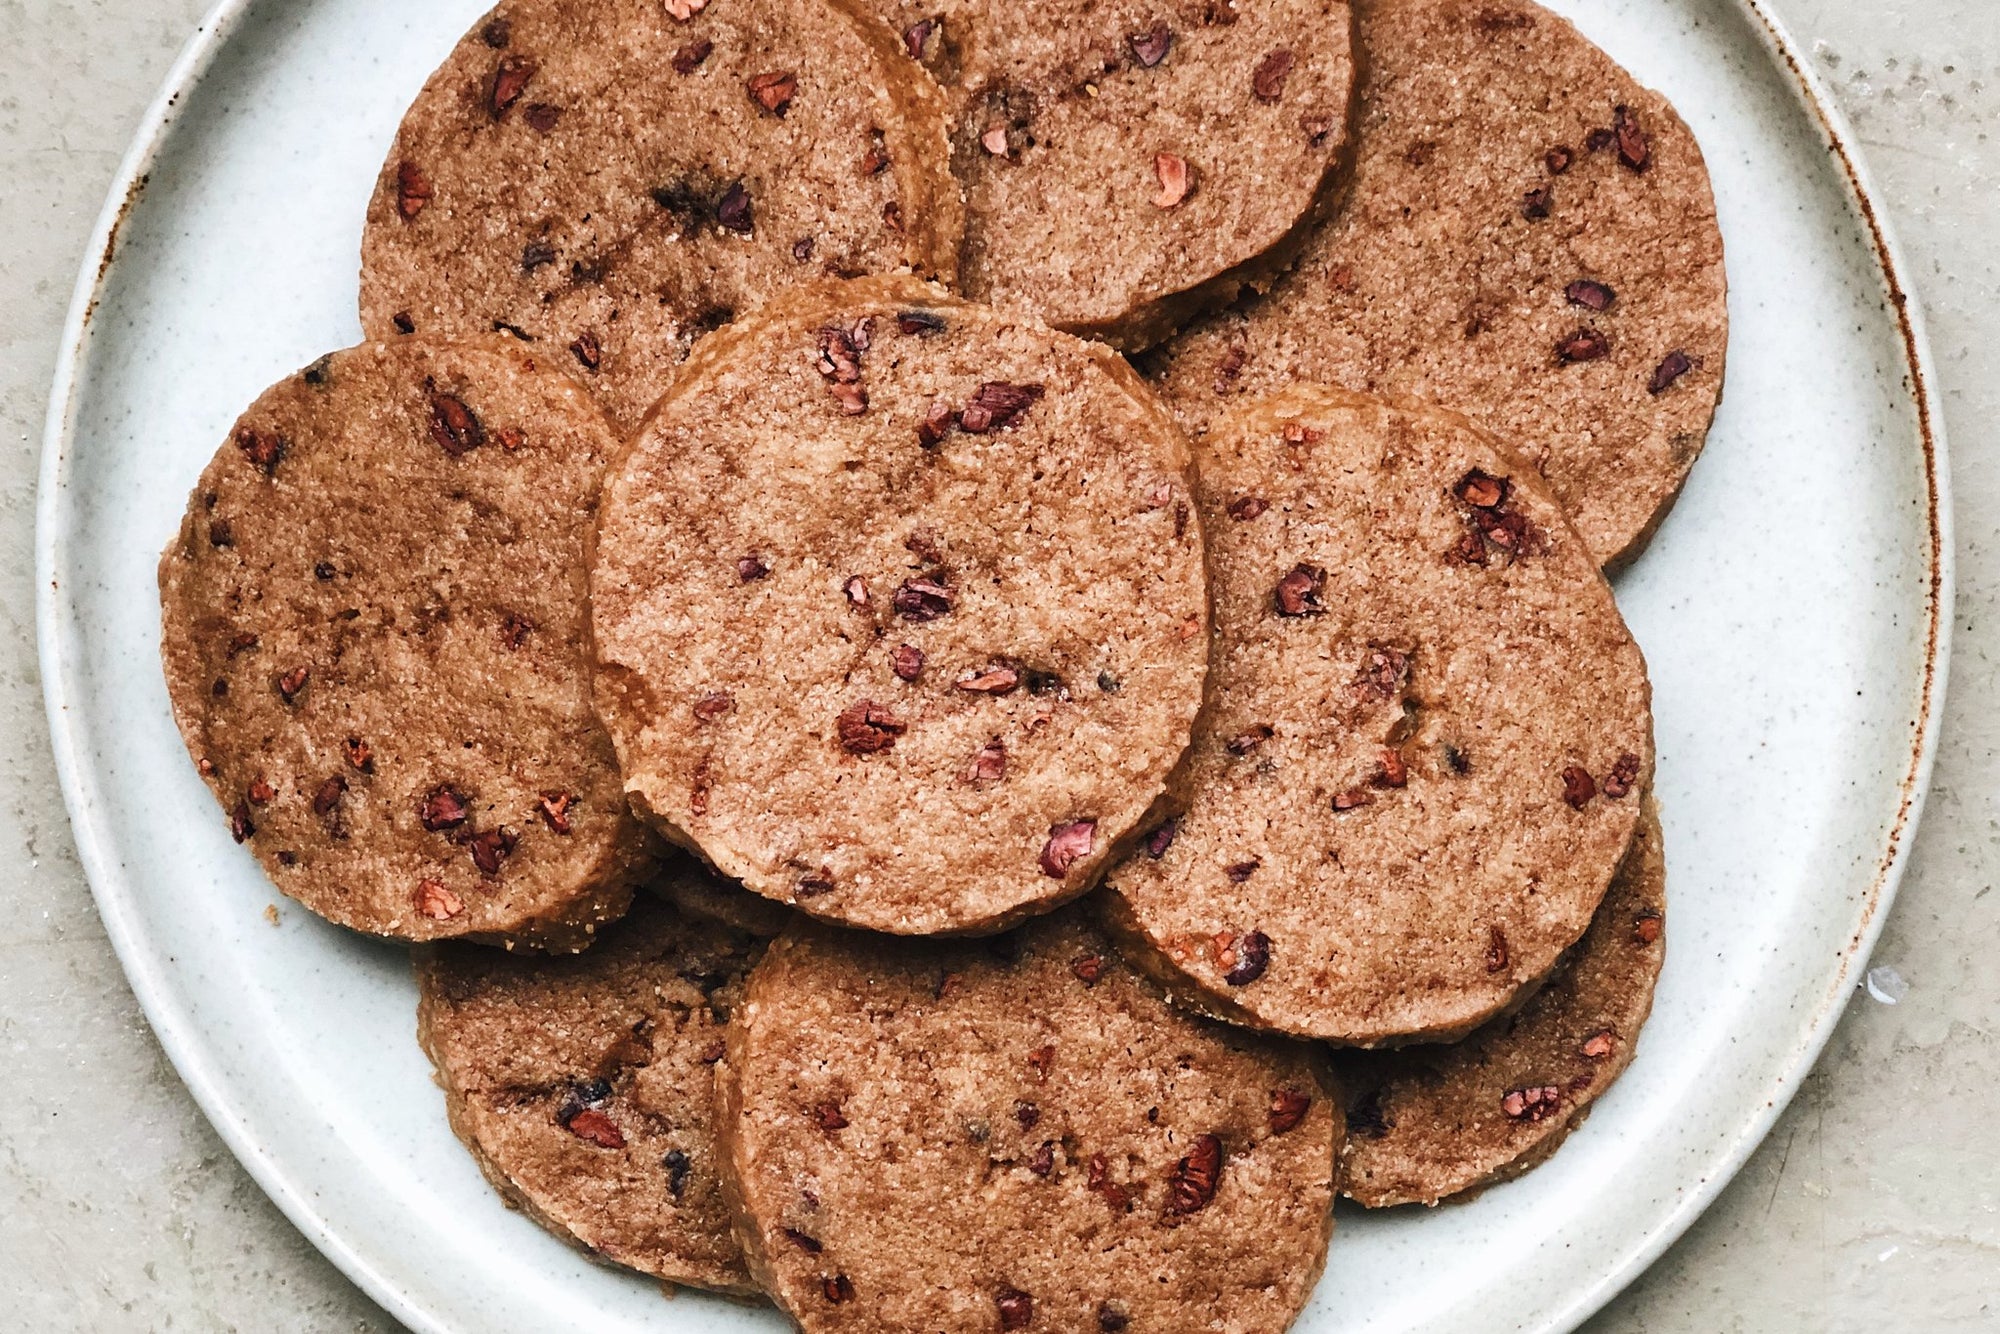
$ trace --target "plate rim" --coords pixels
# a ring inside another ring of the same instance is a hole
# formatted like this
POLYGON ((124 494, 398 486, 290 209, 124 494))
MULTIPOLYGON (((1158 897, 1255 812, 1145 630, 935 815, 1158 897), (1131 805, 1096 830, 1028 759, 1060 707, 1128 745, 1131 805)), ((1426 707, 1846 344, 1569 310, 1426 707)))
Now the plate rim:
MULTIPOLYGON (((88 362, 93 318, 116 261, 119 237, 184 106, 257 0, 216 0, 188 38, 144 113, 116 173, 87 245, 61 334, 37 478, 35 541, 37 655, 52 753, 76 852, 113 949, 156 1039, 211 1126, 265 1194, 327 1259, 397 1320, 422 1334, 447 1334, 451 1323, 393 1282, 321 1214, 309 1190, 290 1176, 253 1133, 227 1082, 212 1069, 191 1015, 177 1006, 115 889, 114 857, 98 838, 81 776, 81 746, 70 724, 57 558, 68 536, 62 522, 66 467, 73 442, 74 411, 88 362)), ((1894 311, 1926 475, 1928 550, 1927 632, 1917 724, 1909 761, 1859 926, 1787 1061, 1773 1071, 1760 1105, 1620 1261, 1529 1327, 1537 1334, 1567 1334, 1596 1313, 1655 1262, 1708 1209, 1768 1134, 1814 1066, 1844 1012, 1855 978, 1872 956, 1908 865, 1935 763, 1947 691, 1955 591, 1955 543, 1946 431, 1924 313, 1906 278, 1909 266, 1847 118, 1768 0, 1725 0, 1751 28, 1799 104, 1813 118, 1843 186, 1844 202, 1870 241, 1887 305, 1894 311)))

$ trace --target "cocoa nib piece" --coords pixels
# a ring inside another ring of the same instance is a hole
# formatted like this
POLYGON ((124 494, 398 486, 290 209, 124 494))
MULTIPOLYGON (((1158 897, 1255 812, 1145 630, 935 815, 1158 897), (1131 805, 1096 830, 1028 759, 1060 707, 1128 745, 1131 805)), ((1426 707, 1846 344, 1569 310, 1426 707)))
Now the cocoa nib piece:
POLYGON ((400 162, 397 170, 398 212, 405 221, 414 221, 435 196, 434 186, 426 173, 416 162, 407 159, 400 162))
POLYGON ((755 75, 747 81, 746 88, 749 95, 764 111, 783 118, 797 90, 797 79, 791 71, 772 71, 755 75))
POLYGON ((1648 909, 1636 915, 1634 920, 1633 937, 1637 943, 1648 945, 1657 942, 1663 931, 1663 918, 1660 912, 1648 909))
POLYGON ((1559 145, 1550 148, 1544 156, 1545 167, 1551 175, 1560 175, 1566 173, 1574 161, 1574 151, 1566 145, 1559 145))
POLYGON ((716 218, 719 225, 725 229, 743 235, 750 235, 754 229, 753 203, 749 194, 741 182, 735 182, 727 188, 716 205, 716 218))
POLYGON ((1630 752, 1623 752, 1619 757, 1600 788, 1606 797, 1613 799, 1621 799, 1630 794, 1636 784, 1641 765, 1640 757, 1630 752))
POLYGON ((508 55, 498 63, 490 91, 490 111, 497 121, 517 102, 538 70, 537 62, 521 55, 508 55))
POLYGON ((430 400, 431 416, 429 428, 432 439, 449 455, 458 458, 485 443, 485 432, 482 423, 459 397, 442 393, 433 393, 430 400))
POLYGON ((843 596, 851 607, 864 610, 869 606, 870 600, 865 578, 857 575, 849 577, 842 585, 843 596))
POLYGON ((914 682, 920 678, 925 666, 925 655, 921 649, 909 644, 900 644, 891 653, 892 670, 898 678, 907 682, 914 682))
POLYGON ((1233 756, 1245 756, 1260 748, 1263 743, 1274 736, 1274 728, 1268 724, 1258 723, 1233 737, 1226 744, 1226 751, 1233 756))
POLYGON ((1407 766, 1399 750, 1384 747, 1379 755, 1377 772, 1371 780, 1373 786, 1383 789, 1401 789, 1407 785, 1408 777, 1407 766))
POLYGON ((589 371, 597 371, 602 363, 603 351, 601 342, 596 334, 589 330, 583 330, 570 345, 569 349, 579 364, 589 371))
POLYGON ((276 798, 276 790, 264 778, 260 777, 251 782, 246 791, 246 799, 254 806, 264 806, 276 798))
POLYGON ((482 874, 491 877, 499 874, 504 860, 514 852, 519 838, 511 831, 501 826, 478 833, 465 841, 473 861, 482 874))
POLYGON ((1281 579, 1276 587, 1274 600, 1277 613, 1285 617, 1300 617, 1320 614, 1324 610, 1322 599, 1326 574, 1323 568, 1310 564, 1300 563, 1281 579))
POLYGON ((620 1150, 626 1146, 626 1141, 618 1125, 604 1112, 589 1107, 577 1112, 567 1121, 565 1128, 576 1137, 601 1149, 620 1150))
POLYGON ((931 403, 918 427, 919 443, 926 449, 933 449, 942 443, 955 423, 957 415, 948 403, 943 400, 936 400, 931 403))
POLYGON ((1169 1212, 1179 1215, 1190 1215, 1199 1211, 1212 1201, 1218 1189, 1223 1163, 1223 1145, 1219 1137, 1213 1134, 1203 1134, 1194 1141, 1189 1153, 1176 1164, 1169 1181, 1169 1212))
POLYGON ((1508 940, 1502 928, 1496 925, 1489 928, 1489 945, 1485 958, 1485 969, 1490 974, 1500 973, 1507 969, 1510 959, 1508 940))
POLYGON ((328 778, 317 789, 311 803, 314 814, 325 817, 336 811, 348 789, 348 784, 344 777, 336 775, 328 778))
POLYGON ((838 1099, 826 1099, 815 1104, 810 1110, 809 1115, 814 1124, 822 1131, 830 1134, 848 1127, 850 1123, 844 1114, 842 1101, 838 1099))
POLYGON ((1614 115, 1614 131, 1620 162, 1635 173, 1644 173, 1651 163, 1649 138, 1641 127, 1636 113, 1626 106, 1617 106, 1614 115))
POLYGON ((503 647, 511 651, 517 651, 525 641, 528 635, 537 628, 532 620, 516 612, 509 611, 504 615, 499 629, 498 638, 503 647))
POLYGON ((998 736, 986 743, 974 757, 963 774, 964 781, 974 785, 999 781, 1005 777, 1007 754, 1004 743, 998 736))
POLYGON ((1608 355, 1611 349, 1609 338, 1600 331, 1587 327, 1578 329, 1556 345, 1556 356, 1562 364, 1577 364, 1598 360, 1608 355))
POLYGON ((235 437, 236 444, 249 462, 267 477, 273 476, 289 446, 288 440, 274 432, 261 432, 250 426, 238 428, 235 437))
POLYGON ((438 832, 463 826, 469 818, 470 810, 467 798, 448 784, 433 789, 420 800, 418 808, 420 822, 427 831, 438 832))
POLYGON ((1268 936, 1260 931, 1251 931, 1238 939, 1235 946, 1238 958, 1236 963, 1224 976, 1224 982, 1233 987, 1243 987, 1255 982, 1264 975, 1270 962, 1271 942, 1268 936))
POLYGON ((1045 387, 1041 384, 1019 384, 1001 381, 982 383, 959 415, 959 426, 969 434, 988 434, 1009 426, 1045 395, 1045 387))
POLYGON ((1247 522, 1255 519, 1268 510, 1270 504, 1262 498, 1254 495, 1245 495, 1230 503, 1227 509, 1229 515, 1235 522, 1247 522))
POLYGON ((892 749, 898 737, 907 730, 906 725, 868 699, 863 699, 850 706, 837 717, 837 731, 840 744, 846 752, 856 755, 876 754, 892 749))
POLYGON ((937 31, 939 24, 936 19, 926 18, 907 27, 902 34, 906 51, 912 59, 921 61, 926 58, 928 44, 933 34, 937 31))
POLYGON ((1332 809, 1337 812, 1348 812, 1372 804, 1374 798, 1367 790, 1357 788, 1338 793, 1331 800, 1332 809))
POLYGON ((1261 859, 1254 858, 1249 860, 1232 864, 1225 868, 1225 875, 1232 883, 1239 884, 1245 883, 1261 866, 1261 859))
POLYGON ((1597 785, 1588 770, 1578 765, 1569 765, 1562 771, 1562 793, 1564 801, 1575 810, 1582 810, 1597 793, 1597 785))
POLYGON ((1504 503, 1510 493, 1510 483, 1508 479, 1495 477, 1478 468, 1468 472, 1456 486, 1455 491, 1459 499, 1471 507, 1484 509, 1497 509, 1504 503))
POLYGON ((540 133, 546 134, 554 130, 561 117, 561 108, 547 103, 536 102, 528 105, 524 113, 524 117, 530 127, 540 133))
POLYGON ((1148 31, 1129 35, 1128 43, 1134 58, 1141 67, 1150 69, 1158 66, 1170 52, 1173 42, 1173 32, 1164 24, 1158 24, 1148 31))
POLYGON ((959 677, 954 683, 955 688, 963 692, 1005 696, 1020 685, 1020 674, 1012 668, 1004 666, 994 666, 978 671, 970 672, 959 677))
POLYGON ((1090 856, 1095 847, 1096 819, 1081 819, 1051 826, 1049 837, 1039 857, 1039 865, 1045 875, 1059 880, 1065 878, 1075 861, 1090 856))
POLYGON ((1001 1330, 1012 1331, 1027 1329, 1033 1321, 1034 1303, 1031 1294, 1007 1285, 998 1290, 995 1295, 1001 1330))
POLYGON ((707 39, 702 39, 681 47, 675 53, 671 61, 672 67, 677 74, 684 75, 692 74, 708 57, 713 52, 713 42, 707 39))
POLYGON ((421 881, 412 895, 412 902, 416 911, 423 916, 438 921, 446 921, 456 916, 465 909, 463 900, 440 880, 427 878, 421 881))
POLYGON ((556 835, 567 836, 572 833, 572 824, 569 813, 577 803, 577 798, 572 794, 558 789, 539 793, 539 808, 545 822, 556 835))
POLYGON ((825 1298, 830 1304, 843 1304, 854 1300, 855 1291, 851 1281, 845 1273, 838 1273, 822 1280, 822 1291, 825 1298))
POLYGON ((894 609, 904 620, 916 623, 923 623, 935 620, 949 613, 952 609, 954 595, 949 587, 933 578, 925 577, 907 581, 898 588, 893 598, 894 609))
POLYGON ((898 312, 896 318, 898 329, 903 335, 920 336, 943 332, 947 327, 947 321, 943 316, 928 310, 912 309, 898 312))
POLYGON ((770 572, 770 565, 760 556, 753 553, 739 558, 736 564, 739 581, 745 583, 754 582, 765 578, 770 572))
POLYGON ((1550 217, 1553 209, 1554 196, 1552 190, 1545 186, 1532 188, 1522 196, 1520 207, 1521 216, 1530 221, 1542 221, 1550 217))
POLYGON ((1594 1032, 1587 1036, 1579 1048, 1581 1054, 1588 1059, 1601 1060, 1609 1058, 1616 1050, 1617 1035, 1614 1029, 1605 1028, 1594 1032))
POLYGON ((256 833, 256 827, 253 821, 250 804, 246 799, 237 803, 230 817, 230 829, 233 840, 240 844, 256 833))
POLYGON ((1656 397, 1663 394, 1694 368, 1695 362, 1683 351, 1675 350, 1668 353, 1651 375, 1648 386, 1649 393, 1656 397))
POLYGON ((374 772, 372 747, 359 737, 348 737, 344 743, 344 752, 349 765, 360 772, 372 774, 374 772))
POLYGON ((1580 279, 1569 284, 1565 290, 1565 297, 1570 304, 1580 306, 1600 313, 1608 310, 1615 300, 1615 293, 1608 285, 1594 280, 1580 279))
POLYGON ((1071 972, 1088 987, 1094 987, 1102 977, 1106 959, 1101 955, 1092 954, 1079 957, 1071 961, 1071 972))
POLYGON ((1148 857, 1154 860, 1160 860, 1172 846, 1179 832, 1180 820, 1176 817, 1167 819, 1147 835, 1144 844, 1148 857))
POLYGON ((1155 171, 1160 187, 1159 193, 1152 198, 1153 205, 1163 210, 1175 208, 1185 200, 1193 190, 1193 171, 1185 157, 1168 151, 1155 154, 1154 163, 1155 171))
POLYGON ((1501 1102, 1502 1111, 1511 1119, 1539 1123, 1557 1111, 1561 1105, 1562 1093, 1559 1087, 1551 1085, 1525 1087, 1507 1092, 1501 1102))
POLYGON ((275 682, 277 691, 286 703, 292 703, 305 688, 310 678, 309 667, 298 666, 278 676, 275 682))
POLYGON ((1313 1102, 1311 1095, 1292 1089, 1271 1090, 1268 1123, 1272 1134, 1277 1135, 1288 1133, 1302 1124, 1313 1102))
POLYGON ((1098 1327, 1102 1334, 1121 1334, 1130 1327, 1130 1317, 1122 1309, 1109 1302, 1099 1304, 1097 1312, 1098 1327))
POLYGON ((1286 83, 1295 63, 1295 57, 1289 49, 1279 48, 1267 53, 1253 71, 1253 91, 1258 100, 1274 104, 1282 98, 1286 83))

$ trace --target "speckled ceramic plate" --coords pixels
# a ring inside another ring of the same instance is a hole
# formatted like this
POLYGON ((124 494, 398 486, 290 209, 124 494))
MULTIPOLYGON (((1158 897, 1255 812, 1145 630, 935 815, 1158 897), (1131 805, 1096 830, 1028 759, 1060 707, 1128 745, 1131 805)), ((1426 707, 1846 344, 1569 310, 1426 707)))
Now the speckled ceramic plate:
MULTIPOLYGON (((1565 1331, 1603 1303, 1685 1229, 1762 1138, 1826 1040, 1892 897, 1922 798, 1942 695, 1951 581, 1944 449, 1928 394, 1923 336, 1839 117, 1757 0, 1557 0, 1594 39, 1676 102, 1706 147, 1727 239, 1733 331, 1727 399, 1685 498, 1618 592, 1656 674, 1659 766, 1673 898, 1667 971, 1634 1067, 1550 1165, 1461 1207, 1345 1218, 1303 1331, 1565 1331)), ((277 899, 193 773, 172 723, 160 669, 154 567, 198 471, 241 408, 274 379, 359 336, 353 305, 363 207, 404 105, 485 0, 227 0, 197 33, 137 137, 79 284, 50 414, 38 516, 41 655, 55 750, 82 857, 130 980, 179 1071, 233 1150, 297 1225, 374 1297, 418 1330, 775 1331, 775 1314, 693 1295, 667 1300, 646 1280, 596 1267, 500 1204, 451 1135, 413 1035, 414 992, 403 953, 327 926, 277 899)))

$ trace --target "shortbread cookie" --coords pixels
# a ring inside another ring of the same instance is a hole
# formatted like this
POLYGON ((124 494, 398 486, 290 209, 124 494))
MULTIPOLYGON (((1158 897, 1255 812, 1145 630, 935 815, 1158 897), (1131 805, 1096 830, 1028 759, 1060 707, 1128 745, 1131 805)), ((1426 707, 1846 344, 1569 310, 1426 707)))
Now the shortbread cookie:
POLYGON ((1232 299, 1245 283, 1268 281, 1292 255, 1304 224, 1319 217, 1346 150, 1354 85, 1353 16, 1347 0, 1286 0, 1246 6, 1217 0, 1056 0, 1028 5, 985 0, 864 0, 944 84, 955 109, 953 165, 967 192, 968 228, 963 277, 966 296, 1032 312, 1054 326, 1133 350, 1156 343, 1201 307, 1232 299))
POLYGON ((1262 300, 1208 321, 1168 349, 1163 386, 1186 424, 1197 430, 1238 394, 1260 394, 1302 379, 1428 399, 1470 414, 1539 467, 1592 551, 1614 568, 1637 554, 1678 493, 1701 449, 1722 388, 1727 332, 1723 247, 1706 169, 1695 138, 1664 98, 1643 88, 1564 20, 1525 0, 1359 0, 1359 35, 1365 57, 1356 167, 1339 214, 1307 243, 1299 264, 1262 300))
POLYGON ((828 919, 900 934, 992 931, 1084 892, 1153 802, 1187 743, 1206 672, 1207 612, 1200 522, 1189 497, 1185 438, 1116 354, 902 277, 818 285, 752 315, 703 342, 608 481, 592 576, 599 712, 611 730, 634 806, 748 889, 828 919))
POLYGON ((732 1292, 754 1292, 720 1191, 712 1083, 731 1010, 759 947, 749 935, 680 915, 664 904, 643 900, 591 950, 580 956, 539 960, 460 945, 440 945, 419 961, 419 1036, 436 1069, 453 1129, 497 1188, 539 1222, 597 1256, 679 1283, 732 1292))
POLYGON ((1642 659, 1594 562, 1538 478, 1463 417, 1305 385, 1242 407, 1196 447, 1215 583, 1217 655, 1211 698, 1163 819, 1111 875, 1111 919, 1176 992, 1242 1023, 1353 1045, 1457 1037, 1504 1009, 1582 935, 1631 842, 1652 767, 1650 692, 1642 659))
POLYGON ((1337 1065, 1348 1104, 1349 1137, 1343 1154, 1342 1193, 1369 1207, 1427 1203, 1511 1178, 1545 1161, 1587 1115, 1592 1104, 1629 1065, 1651 1005, 1664 954, 1665 868, 1658 817, 1650 802, 1638 838, 1585 936, 1552 979, 1517 1013, 1494 1021, 1455 1045, 1340 1054, 1337 1065))
POLYGON ((1256 1037, 1180 1013, 1110 951, 1076 908, 987 943, 895 942, 811 926, 782 936, 750 979, 719 1078, 726 1183, 752 1273, 808 1334, 831 1331, 1227 1329, 1237 1334, 1284 1331, 1303 1305, 1323 1264, 1330 1233, 1337 1118, 1312 1049, 1256 1037))
POLYGON ((370 336, 509 332, 584 379, 623 432, 635 427, 695 338, 804 277, 903 269, 951 279, 963 235, 962 194, 950 175, 944 98, 880 25, 832 0, 507 0, 472 28, 426 86, 404 120, 370 206, 363 251, 362 320, 370 336))
POLYGON ((535 350, 493 338, 463 345, 406 340, 334 353, 269 390, 244 415, 202 475, 179 533, 160 561, 165 676, 183 737, 239 840, 251 848, 280 889, 320 915, 357 930, 407 939, 462 937, 557 949, 580 948, 598 923, 619 916, 653 863, 653 838, 626 808, 609 739, 590 710, 584 548, 613 434, 586 394, 535 350))

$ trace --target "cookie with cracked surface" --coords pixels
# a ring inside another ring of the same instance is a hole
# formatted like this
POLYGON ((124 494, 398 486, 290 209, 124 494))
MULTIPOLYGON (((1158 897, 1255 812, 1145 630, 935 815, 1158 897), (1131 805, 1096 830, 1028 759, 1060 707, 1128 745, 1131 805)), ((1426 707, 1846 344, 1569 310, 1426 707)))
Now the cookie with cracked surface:
POLYGON ((1358 29, 1364 64, 1354 173, 1337 215, 1306 242, 1299 263, 1263 298, 1199 324, 1162 351, 1161 387, 1190 429, 1197 431, 1239 395, 1263 394, 1302 378, 1372 392, 1421 396, 1466 412, 1512 444, 1540 469, 1599 561, 1614 568, 1637 555, 1678 494, 1702 446, 1722 389, 1728 326, 1723 247, 1707 172, 1696 139, 1665 98, 1642 87, 1567 22, 1527 0, 1360 0, 1358 29))
POLYGON ((953 166, 968 196, 963 291, 974 299, 1031 311, 1049 324, 1131 350, 1157 343, 1192 315, 1276 274, 1294 253, 1306 223, 1322 215, 1346 154, 1354 86, 1353 17, 1348 0, 1295 0, 1240 6, 1218 0, 1053 0, 1028 6, 983 0, 864 0, 943 84, 954 108, 953 166))
POLYGON ((1456 414, 1305 385, 1240 408, 1195 449, 1214 578, 1217 651, 1209 706, 1166 800, 1171 816, 1109 874, 1108 919, 1178 996, 1239 1022, 1353 1046, 1461 1036, 1507 1007, 1583 934, 1632 840, 1653 762, 1650 692, 1643 661, 1591 556, 1534 472, 1456 414))
POLYGON ((1081 894, 1146 813, 1187 744, 1207 667, 1207 603, 1200 520, 1189 498, 1185 437, 1116 353, 900 277, 803 289, 704 340, 608 480, 592 571, 598 708, 614 739, 634 808, 747 888, 822 918, 904 935, 994 931, 1081 894))
POLYGON ((1657 810, 1649 797, 1643 823, 1629 855, 1583 939, 1554 975, 1523 1008, 1446 1047, 1414 1046, 1391 1052, 1342 1052, 1335 1059, 1348 1105, 1348 1139, 1343 1152, 1342 1193, 1370 1208, 1437 1201, 1518 1176, 1545 1161, 1587 1116, 1591 1106, 1631 1063, 1664 958, 1665 865, 1657 810))
POLYGON ((505 0, 462 39, 407 112, 370 204, 363 250, 362 321, 370 336, 511 332, 583 378, 623 433, 634 428, 694 339, 805 276, 913 270, 951 280, 963 234, 962 193, 951 177, 943 96, 879 25, 833 0, 505 0))
POLYGON ((454 1131, 498 1190, 543 1225, 598 1257, 677 1283, 736 1293, 754 1293, 720 1190, 712 1082, 732 1006, 761 947, 750 935, 680 915, 664 903, 643 899, 586 954, 538 959, 450 943, 432 947, 418 960, 420 1041, 432 1060, 454 1131))
POLYGON ((405 939, 461 937, 547 949, 581 949, 599 923, 618 917, 653 864, 657 842, 625 805, 609 740, 589 705, 584 547, 614 435, 584 391, 535 352, 491 339, 461 345, 408 340, 335 352, 269 390, 243 415, 201 476, 178 534, 160 560, 165 677, 183 739, 231 824, 281 890, 322 916, 356 930, 405 939))
POLYGON ((1225 1310, 1236 1334, 1287 1329, 1321 1270, 1330 1233, 1337 1115, 1315 1050, 1231 1029, 1178 1011, 1113 952, 1079 907, 988 942, 896 942, 808 925, 781 937, 749 980, 718 1079, 728 1193, 752 1272, 808 1334, 831 1331, 1188 1329, 1225 1310))

